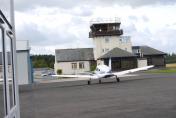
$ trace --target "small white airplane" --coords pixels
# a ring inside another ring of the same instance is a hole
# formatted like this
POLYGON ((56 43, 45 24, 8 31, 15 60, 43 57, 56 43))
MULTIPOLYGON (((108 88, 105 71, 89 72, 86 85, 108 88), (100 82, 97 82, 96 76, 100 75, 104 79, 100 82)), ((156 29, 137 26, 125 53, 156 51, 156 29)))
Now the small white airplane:
POLYGON ((52 75, 52 77, 57 77, 72 78, 87 78, 88 80, 88 84, 91 84, 91 80, 94 79, 99 79, 99 83, 101 83, 101 79, 104 78, 105 78, 114 77, 112 76, 116 77, 117 82, 121 82, 120 81, 119 77, 121 77, 129 73, 131 73, 143 70, 147 70, 154 67, 153 65, 149 66, 147 66, 139 68, 132 69, 119 72, 112 72, 111 69, 111 59, 109 59, 109 67, 106 65, 99 65, 97 66, 95 71, 91 74, 87 75, 52 75))

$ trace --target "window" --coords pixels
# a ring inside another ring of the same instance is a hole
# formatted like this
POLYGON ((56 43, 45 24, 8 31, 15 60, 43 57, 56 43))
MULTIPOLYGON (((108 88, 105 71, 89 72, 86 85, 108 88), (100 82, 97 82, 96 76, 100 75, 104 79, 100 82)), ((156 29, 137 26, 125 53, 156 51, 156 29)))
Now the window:
POLYGON ((132 49, 133 53, 137 54, 138 52, 139 54, 139 49, 132 49))
POLYGON ((113 29, 114 31, 119 29, 119 26, 113 26, 113 29))
POLYGON ((77 69, 77 63, 72 63, 72 69, 77 69))
POLYGON ((139 49, 138 48, 137 53, 139 53, 139 49))
POLYGON ((109 38, 107 36, 105 39, 105 43, 109 43, 109 38))
POLYGON ((141 49, 137 49, 137 53, 141 53, 141 49))
POLYGON ((113 26, 113 30, 116 30, 116 26, 113 26))
POLYGON ((130 41, 130 37, 128 36, 121 36, 119 40, 120 40, 121 43, 128 43, 130 41))
POLYGON ((104 50, 107 52, 110 50, 107 48, 104 50))
POLYGON ((104 48, 106 49, 102 49, 102 53, 108 52, 109 50, 109 48, 104 48))
POLYGON ((80 62, 79 65, 79 69, 84 69, 84 62, 80 62))

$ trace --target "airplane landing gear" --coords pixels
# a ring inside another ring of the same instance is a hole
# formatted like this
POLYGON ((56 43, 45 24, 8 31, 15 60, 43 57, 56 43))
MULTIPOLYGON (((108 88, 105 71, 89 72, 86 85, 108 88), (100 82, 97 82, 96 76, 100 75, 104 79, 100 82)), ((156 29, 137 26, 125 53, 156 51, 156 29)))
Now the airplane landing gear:
POLYGON ((119 82, 120 82, 120 80, 116 75, 115 78, 116 76, 116 81, 119 82))
POLYGON ((101 84, 101 79, 99 79, 99 84, 101 84))
POLYGON ((92 84, 91 83, 90 79, 89 81, 88 79, 88 85, 92 84))

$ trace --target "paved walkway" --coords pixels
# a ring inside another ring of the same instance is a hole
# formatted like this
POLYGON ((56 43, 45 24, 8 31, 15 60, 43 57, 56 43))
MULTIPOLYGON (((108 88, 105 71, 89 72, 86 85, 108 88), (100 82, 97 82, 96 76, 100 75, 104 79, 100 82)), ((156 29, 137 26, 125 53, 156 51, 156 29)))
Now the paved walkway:
MULTIPOLYGON (((21 118, 118 118, 175 118, 176 116, 176 91, 176 74, 149 74, 143 73, 139 76, 122 78, 120 83, 112 82, 114 81, 105 79, 103 84, 98 84, 95 82, 91 85, 87 85, 87 82, 85 80, 66 82, 38 83, 37 83, 31 87, 31 89, 20 91, 21 118)), ((2 118, 3 108, 2 96, 2 92, 0 89, 0 118, 2 118)))

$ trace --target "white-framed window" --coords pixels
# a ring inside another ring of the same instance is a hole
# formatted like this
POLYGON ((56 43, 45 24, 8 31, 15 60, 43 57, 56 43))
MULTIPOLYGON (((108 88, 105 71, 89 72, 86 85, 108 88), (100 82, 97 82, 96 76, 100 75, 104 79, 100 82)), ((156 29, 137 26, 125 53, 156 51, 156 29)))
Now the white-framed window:
POLYGON ((79 62, 79 69, 84 69, 84 62, 79 62))
POLYGON ((141 49, 137 49, 137 53, 141 53, 141 49))
POLYGON ((109 43, 109 37, 105 37, 105 43, 109 43))
POLYGON ((102 49, 102 53, 108 52, 109 50, 109 48, 104 48, 106 49, 102 49))
POLYGON ((113 30, 118 30, 119 28, 119 26, 113 26, 113 30))
POLYGON ((128 43, 130 40, 130 36, 121 36, 119 40, 121 43, 128 43))
POLYGON ((106 47, 105 52, 108 52, 109 50, 109 48, 107 48, 106 47))
POLYGON ((73 70, 77 69, 77 63, 71 63, 72 67, 72 69, 75 69, 73 70))
POLYGON ((118 39, 120 40, 121 43, 123 39, 122 38, 118 39))
POLYGON ((116 30, 116 26, 113 26, 113 30, 116 30))

